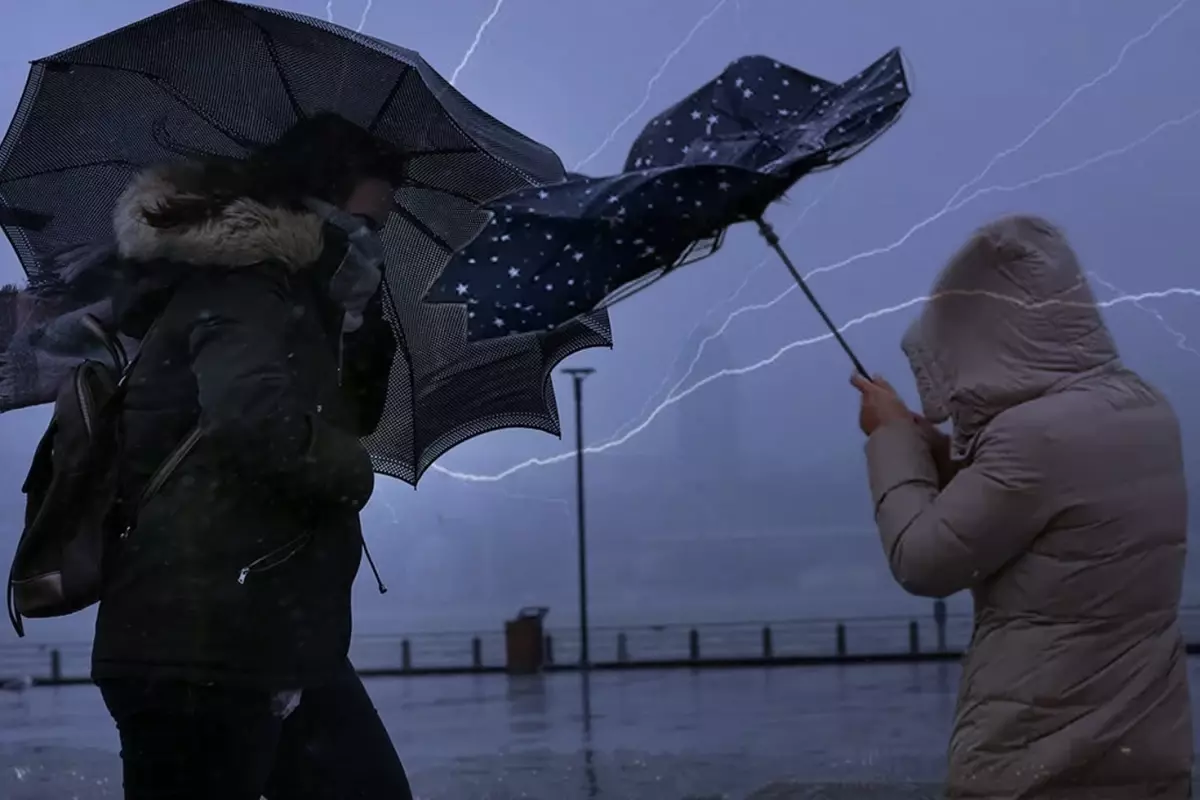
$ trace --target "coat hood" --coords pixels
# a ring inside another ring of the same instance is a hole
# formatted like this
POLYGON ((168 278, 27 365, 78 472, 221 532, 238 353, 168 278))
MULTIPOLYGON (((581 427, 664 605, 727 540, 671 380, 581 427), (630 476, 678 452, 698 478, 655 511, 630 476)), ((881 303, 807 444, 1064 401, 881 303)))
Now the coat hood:
POLYGON ((323 222, 316 213, 267 206, 248 198, 235 199, 218 214, 200 224, 186 227, 156 228, 147 223, 144 214, 161 206, 169 200, 195 197, 181 188, 187 167, 172 166, 148 169, 136 176, 118 199, 113 212, 113 226, 118 253, 125 260, 136 262, 172 262, 178 264, 224 268, 246 267, 265 262, 279 263, 294 271, 313 265, 319 260, 323 250, 323 222))
POLYGON ((939 274, 923 312, 906 333, 901 344, 912 366, 925 415, 934 422, 953 420, 955 457, 965 457, 975 436, 996 414, 1054 391, 1095 370, 1118 362, 1118 351, 1095 303, 1095 298, 1073 250, 1062 233, 1051 222, 1032 216, 1009 216, 976 231, 939 274))

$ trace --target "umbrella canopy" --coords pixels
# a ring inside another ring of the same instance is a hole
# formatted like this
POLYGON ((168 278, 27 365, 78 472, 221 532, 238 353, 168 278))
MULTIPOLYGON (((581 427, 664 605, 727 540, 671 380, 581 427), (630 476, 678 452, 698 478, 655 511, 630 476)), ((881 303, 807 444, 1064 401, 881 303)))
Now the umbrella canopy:
POLYGON ((469 338, 484 339, 550 329, 571 321, 581 313, 621 298, 685 259, 697 242, 706 240, 729 223, 734 209, 753 211, 781 191, 774 177, 707 164, 630 172, 606 178, 579 177, 554 186, 529 188, 505 197, 503 204, 492 206, 497 213, 490 228, 452 259, 426 297, 431 303, 466 303, 469 338))
MULTIPOLYGON (((464 309, 419 302, 452 253, 475 237, 490 217, 479 205, 509 192, 564 179, 558 155, 489 116, 457 92, 415 52, 302 15, 220 0, 193 0, 34 63, 14 120, 0 147, 0 221, 28 276, 31 291, 65 292, 62 253, 112 238, 111 209, 132 175, 147 166, 194 156, 239 159, 282 136, 303 120, 332 114, 368 133, 388 153, 396 186, 395 210, 380 235, 386 249, 384 310, 401 348, 390 378, 383 422, 366 443, 379 471, 413 483, 440 454, 470 437, 506 426, 560 432, 549 374, 558 361, 579 349, 612 344, 606 316, 592 315, 553 332, 488 343, 468 343, 464 309)), ((0 397, 0 410, 48 400, 53 390, 0 397)), ((91 288, 77 305, 95 301, 91 288)))
POLYGON ((839 164, 859 152, 894 122, 910 96, 899 50, 893 50, 845 83, 837 84, 808 74, 761 55, 737 59, 716 78, 649 122, 628 153, 625 174, 603 178, 573 176, 560 184, 515 192, 490 204, 499 226, 452 258, 426 299, 436 303, 467 303, 473 314, 469 336, 482 338, 552 328, 574 319, 578 314, 607 305, 674 268, 717 251, 727 226, 749 220, 761 222, 766 209, 807 173, 839 164))
POLYGON ((650 121, 632 145, 625 164, 625 170, 693 163, 718 162, 768 173, 781 173, 794 181, 815 170, 841 163, 859 152, 895 122, 911 95, 900 49, 894 49, 848 80, 837 84, 758 54, 733 61, 720 75, 650 121))

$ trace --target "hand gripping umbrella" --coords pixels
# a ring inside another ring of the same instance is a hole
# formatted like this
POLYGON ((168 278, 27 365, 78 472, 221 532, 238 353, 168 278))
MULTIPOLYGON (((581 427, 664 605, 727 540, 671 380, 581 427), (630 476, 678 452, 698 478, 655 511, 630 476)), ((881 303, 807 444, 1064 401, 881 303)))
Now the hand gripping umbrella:
MULTIPOLYGON (((382 422, 365 441, 379 471, 413 483, 438 456, 466 439, 499 428, 524 426, 558 434, 558 416, 549 375, 560 359, 583 348, 612 345, 605 314, 586 315, 567 325, 501 341, 467 342, 463 310, 420 302, 452 252, 469 242, 489 220, 479 206, 500 195, 564 179, 561 161, 552 151, 503 125, 461 96, 416 53, 307 16, 222 0, 189 0, 165 11, 33 63, 26 88, 0 150, 0 221, 29 279, 29 292, 54 298, 34 305, 63 316, 103 300, 94 274, 81 286, 82 260, 93 273, 111 272, 112 261, 89 252, 112 238, 111 209, 132 176, 145 167, 190 156, 239 159, 309 120, 335 118, 368 133, 391 158, 397 187, 392 215, 380 235, 386 251, 383 312, 400 348, 389 375, 382 422)), ((72 337, 51 319, 13 313, 20 324, 0 327, 0 411, 50 400, 54 393, 53 377, 70 358, 72 337), (47 325, 54 329, 55 352, 39 352, 47 325)), ((25 294, 7 294, 0 306, 18 309, 25 294)))
POLYGON ((575 176, 560 184, 521 191, 491 203, 493 226, 452 259, 426 298, 433 302, 464 302, 476 312, 471 337, 495 336, 507 332, 553 327, 586 310, 610 304, 634 287, 718 250, 725 228, 742 221, 755 221, 768 243, 779 255, 861 373, 865 370, 806 285, 763 216, 767 208, 808 172, 836 166, 864 148, 895 121, 910 95, 899 50, 894 50, 851 79, 838 85, 759 55, 736 60, 716 78, 650 122, 631 147, 624 174, 605 178, 575 176))

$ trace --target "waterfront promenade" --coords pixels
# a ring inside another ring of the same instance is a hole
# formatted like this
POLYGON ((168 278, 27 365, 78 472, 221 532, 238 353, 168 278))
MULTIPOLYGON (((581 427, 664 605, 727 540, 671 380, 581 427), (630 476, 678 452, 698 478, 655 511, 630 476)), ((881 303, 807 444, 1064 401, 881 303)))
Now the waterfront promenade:
MULTIPOLYGON (((915 663, 777 668, 635 670, 517 676, 482 674, 368 679, 365 683, 409 771, 418 800, 927 800, 939 797, 959 674, 956 663, 915 663)), ((95 687, 77 684, 0 694, 0 797, 11 800, 97 800, 121 797, 117 734, 95 687)), ((1192 685, 1200 685, 1200 657, 1189 662, 1192 685)))
MULTIPOLYGON (((970 640, 972 621, 968 615, 948 615, 940 626, 931 610, 928 615, 835 619, 819 619, 715 624, 693 623, 591 628, 590 637, 591 666, 597 671, 684 668, 714 668, 952 661, 958 659, 970 640)), ((504 672, 507 666, 504 630, 356 636, 350 656, 362 675, 389 676, 504 672)), ((0 679, 51 685, 88 682, 90 644, 80 642, 52 644, 14 643, 0 645, 0 679)), ((555 626, 545 629, 545 671, 571 671, 578 668, 579 638, 576 629, 555 626)), ((1190 654, 1200 653, 1200 607, 1187 607, 1180 615, 1190 654)))

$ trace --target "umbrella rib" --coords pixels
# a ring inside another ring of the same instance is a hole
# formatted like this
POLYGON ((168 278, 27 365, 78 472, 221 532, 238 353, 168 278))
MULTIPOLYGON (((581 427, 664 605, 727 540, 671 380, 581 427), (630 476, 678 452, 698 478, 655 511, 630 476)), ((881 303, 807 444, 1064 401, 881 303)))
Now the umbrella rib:
POLYGON ((424 151, 410 155, 410 159, 438 156, 451 155, 480 154, 480 149, 471 147, 473 148, 450 148, 424 151))
POLYGON ((71 171, 106 166, 135 166, 132 162, 122 159, 109 159, 43 170, 0 179, 0 186, 15 182, 49 175, 60 174, 71 171))
POLYGON ((415 368, 415 364, 404 326, 401 322, 389 281, 383 280, 383 286, 384 292, 391 307, 395 324, 390 326, 397 335, 397 348, 401 353, 408 368, 409 396, 414 409, 413 420, 412 450, 408 456, 415 474, 418 457, 418 447, 417 426, 415 410, 417 395, 415 368))
POLYGON ((428 190, 453 197, 474 206, 478 206, 479 202, 474 198, 464 193, 451 189, 439 187, 410 177, 405 177, 403 185, 409 186, 415 188, 428 190))
POLYGON ((399 92, 407 78, 409 74, 413 71, 411 66, 405 64, 402 72, 393 83, 393 85, 387 96, 369 125, 366 129, 368 133, 374 134, 377 127, 381 122, 384 114, 388 109, 399 92))
POLYGON ((291 86, 284 73, 273 39, 268 33, 266 29, 243 10, 238 8, 235 4, 228 4, 235 8, 236 12, 258 31, 268 51, 270 59, 283 90, 297 118, 302 120, 307 116, 295 96, 291 86))
POLYGON ((239 147, 248 147, 256 143, 238 136, 225 128, 190 102, 185 95, 164 79, 147 71, 126 67, 80 62, 43 62, 70 66, 87 67, 137 75, 146 79, 166 92, 188 110, 239 147))
POLYGON ((455 249, 439 235, 432 230, 429 226, 409 210, 400 206, 395 206, 392 211, 405 219, 413 225, 421 233, 428 237, 436 244, 447 252, 447 254, 453 253, 455 249))

